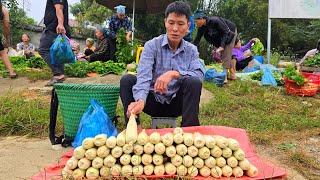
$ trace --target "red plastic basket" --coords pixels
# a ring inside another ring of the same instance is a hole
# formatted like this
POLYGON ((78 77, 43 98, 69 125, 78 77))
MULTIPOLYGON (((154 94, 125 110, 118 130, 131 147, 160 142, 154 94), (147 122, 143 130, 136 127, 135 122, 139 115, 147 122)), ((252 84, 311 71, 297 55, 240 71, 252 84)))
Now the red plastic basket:
POLYGON ((302 75, 306 78, 307 78, 309 82, 313 83, 318 85, 318 92, 320 92, 320 73, 314 73, 302 72, 302 75))
POLYGON ((311 82, 307 82, 303 85, 299 86, 300 85, 297 85, 295 81, 284 78, 285 82, 285 87, 287 95, 288 94, 300 96, 315 96, 317 93, 319 85, 311 82))

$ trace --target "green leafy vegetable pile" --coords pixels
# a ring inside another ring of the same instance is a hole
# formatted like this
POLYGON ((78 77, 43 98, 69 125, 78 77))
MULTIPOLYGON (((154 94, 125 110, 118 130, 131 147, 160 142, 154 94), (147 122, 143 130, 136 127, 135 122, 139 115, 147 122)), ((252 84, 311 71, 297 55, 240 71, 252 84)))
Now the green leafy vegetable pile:
MULTIPOLYGON (((284 83, 282 76, 282 73, 278 71, 272 71, 272 73, 276 81, 278 86, 282 86, 284 83)), ((261 71, 257 72, 259 73, 254 73, 250 75, 249 75, 252 80, 262 81, 260 80, 262 80, 263 72, 261 71)))
POLYGON ((258 38, 257 40, 251 48, 251 49, 253 53, 253 54, 258 56, 262 55, 264 50, 264 46, 258 38))
POLYGON ((298 73, 293 65, 291 65, 287 67, 284 72, 284 76, 290 80, 292 80, 296 82, 296 84, 300 86, 304 84, 305 83, 305 79, 302 75, 301 73, 298 73))
POLYGON ((317 53, 314 57, 308 58, 305 60, 304 65, 308 67, 313 67, 320 68, 320 53, 317 53))
POLYGON ((116 63, 112 61, 103 62, 99 61, 96 61, 91 63, 78 61, 79 62, 77 62, 73 64, 66 64, 65 67, 65 74, 70 77, 86 77, 88 73, 95 72, 93 73, 104 74, 112 73, 117 74, 121 74, 125 69, 125 64, 123 63, 116 63))
POLYGON ((223 68, 221 64, 213 63, 210 64, 205 67, 208 69, 214 69, 218 72, 223 72, 224 69, 223 68))
MULTIPOLYGON (((47 65, 45 61, 40 57, 32 57, 28 59, 22 56, 13 56, 15 57, 10 57, 10 62, 12 63, 13 67, 14 68, 16 72, 24 72, 29 69, 31 68, 35 68, 42 69, 46 67, 47 67, 47 65)), ((0 70, 1 74, 6 74, 7 70, 1 60, 0 66, 0 70)))

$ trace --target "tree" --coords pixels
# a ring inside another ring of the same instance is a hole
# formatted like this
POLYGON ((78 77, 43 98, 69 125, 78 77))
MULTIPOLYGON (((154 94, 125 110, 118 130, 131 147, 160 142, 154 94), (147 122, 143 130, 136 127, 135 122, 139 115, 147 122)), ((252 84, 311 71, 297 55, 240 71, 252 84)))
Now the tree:
MULTIPOLYGON (((215 0, 215 4, 216 8, 207 9, 208 14, 220 16, 230 20, 236 24, 238 32, 243 40, 247 41, 254 37, 258 37, 266 46, 267 42, 267 34, 268 12, 268 0, 215 0)), ((272 22, 272 42, 271 46, 281 52, 298 53, 303 53, 307 50, 315 47, 317 39, 317 35, 320 29, 320 25, 319 21, 312 20, 290 19, 274 19, 272 22)))
POLYGON ((161 34, 165 33, 164 22, 164 13, 162 14, 149 15, 143 14, 136 14, 135 23, 135 37, 140 40, 145 41, 152 39, 152 38, 160 35, 161 34))
POLYGON ((96 3, 95 0, 81 0, 80 3, 75 4, 70 7, 70 11, 76 18, 79 24, 79 27, 77 27, 78 33, 83 34, 85 30, 84 30, 88 22, 95 26, 101 24, 106 21, 107 17, 109 17, 112 15, 112 11, 107 8, 96 3))

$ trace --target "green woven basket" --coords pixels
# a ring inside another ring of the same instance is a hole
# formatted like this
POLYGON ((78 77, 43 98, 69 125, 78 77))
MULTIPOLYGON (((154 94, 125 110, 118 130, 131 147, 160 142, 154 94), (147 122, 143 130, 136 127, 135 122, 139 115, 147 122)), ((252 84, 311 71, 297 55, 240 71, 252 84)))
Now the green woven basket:
POLYGON ((82 116, 88 107, 90 103, 90 99, 94 99, 98 101, 104 108, 109 117, 112 118, 115 116, 116 110, 119 94, 119 86, 115 85, 107 84, 74 84, 58 83, 53 86, 56 90, 58 96, 60 108, 62 113, 64 128, 64 133, 68 138, 74 138, 77 132, 79 123, 82 116))

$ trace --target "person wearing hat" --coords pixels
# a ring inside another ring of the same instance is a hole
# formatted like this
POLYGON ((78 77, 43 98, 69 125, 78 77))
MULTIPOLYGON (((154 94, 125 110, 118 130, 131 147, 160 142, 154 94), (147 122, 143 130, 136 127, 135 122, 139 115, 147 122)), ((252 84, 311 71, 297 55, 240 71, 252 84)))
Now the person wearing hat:
MULTIPOLYGON (((193 44, 186 41, 182 38, 187 34, 190 25, 189 18, 191 14, 190 6, 186 3, 181 1, 174 1, 166 7, 164 23, 167 32, 146 42, 139 63, 136 76, 129 74, 124 75, 120 81, 120 95, 124 109, 125 118, 127 123, 131 114, 139 115, 142 111, 153 117, 175 117, 182 116, 182 121, 181 126, 199 126, 199 104, 202 86, 202 81, 204 77, 204 67, 201 63, 197 49, 193 44)), ((139 118, 137 122, 139 125, 139 118)))
POLYGON ((185 40, 189 42, 193 41, 192 40, 192 34, 195 28, 195 24, 194 19, 192 14, 189 19, 190 25, 187 35, 184 37, 184 41, 185 40))
POLYGON ((132 32, 132 25, 130 20, 127 15, 126 17, 125 10, 126 7, 122 5, 119 5, 115 7, 116 11, 116 14, 112 16, 109 22, 109 26, 110 32, 109 36, 110 40, 110 57, 112 60, 116 60, 115 56, 116 48, 116 39, 117 33, 119 29, 124 28, 126 31, 126 37, 127 41, 130 41, 131 40, 132 32))
POLYGON ((197 10, 194 14, 195 23, 198 28, 198 31, 195 39, 193 42, 199 49, 199 45, 202 35, 208 43, 212 44, 216 48, 215 53, 219 54, 223 63, 223 67, 229 71, 228 79, 235 79, 235 71, 232 67, 231 58, 232 60, 232 48, 234 47, 237 34, 237 30, 236 25, 232 22, 224 18, 215 16, 209 17, 201 10, 197 10))
POLYGON ((107 30, 104 28, 97 28, 95 31, 95 35, 98 40, 98 44, 93 53, 89 55, 82 57, 84 58, 88 61, 90 62, 99 61, 106 61, 110 60, 110 51, 109 46, 110 48, 109 41, 107 38, 107 30))

